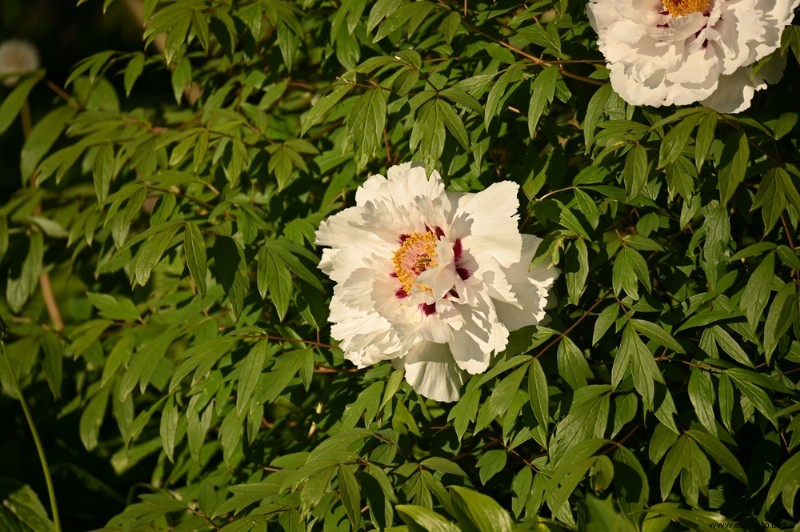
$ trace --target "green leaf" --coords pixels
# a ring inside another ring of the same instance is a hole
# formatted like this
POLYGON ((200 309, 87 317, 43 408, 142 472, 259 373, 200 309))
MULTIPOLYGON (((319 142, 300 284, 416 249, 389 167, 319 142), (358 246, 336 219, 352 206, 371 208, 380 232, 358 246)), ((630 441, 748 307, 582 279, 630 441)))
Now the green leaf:
POLYGON ((454 512, 461 530, 466 532, 491 530, 498 532, 510 532, 513 524, 509 515, 500 505, 491 498, 475 491, 459 486, 450 486, 451 501, 454 512))
POLYGON ((320 123, 335 105, 352 89, 354 85, 348 83, 335 86, 331 92, 314 100, 314 104, 308 112, 303 117, 300 129, 300 135, 305 135, 314 126, 320 123))
POLYGON ((708 373, 694 367, 691 371, 688 387, 688 392, 690 400, 701 423, 712 435, 716 436, 717 432, 714 409, 714 405, 716 398, 711 377, 708 373))
POLYGON ((381 88, 369 89, 357 99, 351 112, 347 119, 348 135, 353 139, 355 151, 355 159, 358 166, 363 167, 374 152, 377 147, 382 144, 383 132, 386 123, 387 105, 387 91, 381 88))
POLYGON ((723 373, 719 377, 718 390, 719 406, 722 422, 729 432, 733 432, 732 425, 734 402, 734 395, 733 386, 729 377, 723 373))
POLYGON ((770 486, 767 495, 764 509, 768 510, 777 498, 778 494, 782 494, 782 499, 784 507, 793 517, 794 502, 798 489, 800 489, 800 452, 796 452, 782 464, 770 486))
POLYGON ((131 334, 126 334, 118 338, 113 347, 106 360, 101 379, 101 387, 105 387, 110 380, 115 376, 120 367, 127 365, 132 355, 134 344, 136 340, 135 336, 131 334))
POLYGON ((84 409, 81 415, 79 423, 79 430, 80 438, 87 451, 90 451, 97 447, 100 428, 104 419, 111 387, 106 387, 98 390, 84 409))
POLYGON ((682 470, 690 470, 692 463, 692 455, 694 444, 689 438, 684 436, 677 439, 676 443, 672 446, 667 454, 661 469, 660 480, 660 487, 662 500, 666 500, 672 489, 674 482, 682 470))
POLYGON ((420 465, 429 469, 443 473, 450 474, 462 477, 467 477, 467 475, 458 464, 450 460, 441 457, 433 456, 421 461, 420 465))
POLYGON ((201 295, 205 295, 207 290, 206 280, 207 272, 207 259, 206 248, 203 236, 197 224, 190 222, 186 222, 184 232, 184 249, 186 256, 186 262, 190 273, 195 284, 196 284, 201 295))
POLYGON ((130 299, 120 296, 114 296, 107 294, 92 293, 88 291, 87 297, 92 305, 98 309, 100 316, 113 320, 126 321, 136 321, 140 319, 140 315, 132 301, 130 299))
POLYGON ((349 466, 343 465, 338 466, 338 475, 337 477, 340 490, 340 495, 346 511, 349 520, 354 529, 360 528, 361 518, 360 506, 361 500, 361 492, 358 481, 349 466))
MULTIPOLYGON (((169 347, 178 335, 179 330, 176 325, 155 328, 159 333, 146 338, 136 351, 119 385, 119 398, 124 403, 138 383, 140 392, 145 391, 159 363, 164 357, 169 347)), ((218 346, 214 341, 204 343, 202 348, 210 350, 218 346)), ((198 366, 202 359, 192 360, 194 367, 198 366)), ((184 353, 192 354, 194 348, 191 348, 184 353)), ((220 357, 225 351, 217 351, 220 357)))
POLYGON ((643 334, 660 345, 680 354, 685 354, 686 352, 680 344, 676 341, 674 337, 665 331, 660 325, 633 317, 630 322, 636 331, 643 334))
POLYGON ((56 142, 76 112, 74 107, 66 105, 57 108, 46 115, 37 122, 26 139, 20 157, 20 169, 23 180, 27 181, 43 158, 56 142))
POLYGON ((409 532, 461 532, 460 528, 433 511, 419 505, 402 504, 404 505, 397 505, 396 509, 401 518, 408 528, 409 532))
POLYGON ((469 136, 460 117, 456 113, 450 105, 440 100, 436 100, 435 104, 438 108, 438 112, 448 130, 463 148, 468 151, 470 145, 469 136))
POLYGON ((63 367, 64 349, 60 340, 51 331, 44 331, 39 339, 44 355, 42 363, 46 379, 52 393, 55 398, 59 398, 61 394, 61 389, 63 374, 63 367))
POLYGON ((480 115, 483 115, 483 108, 478 101, 470 94, 456 87, 449 87, 439 92, 439 96, 450 100, 455 103, 480 115))
POLYGON ((592 240, 588 233, 571 210, 560 202, 556 202, 559 209, 559 223, 564 227, 574 232, 582 238, 590 241, 592 240))
POLYGON ((96 153, 94 161, 93 174, 95 191, 100 204, 103 204, 108 196, 112 179, 116 173, 115 162, 115 155, 112 143, 104 143, 96 153))
POLYGON ((484 111, 484 115, 485 127, 488 128, 492 120, 500 111, 500 106, 504 98, 509 97, 509 92, 506 90, 509 84, 516 81, 522 76, 519 68, 512 67, 499 76, 492 86, 488 96, 484 111))
POLYGON ((213 274, 222 286, 231 303, 234 313, 237 317, 241 315, 244 305, 244 300, 248 292, 250 280, 247 265, 241 245, 233 238, 225 236, 218 236, 215 240, 212 252, 214 259, 213 274))
POLYGON ((792 323, 797 321, 798 311, 798 297, 796 283, 790 282, 784 285, 778 292, 773 301, 767 316, 764 328, 764 351, 768 364, 773 352, 777 346, 780 339, 788 330, 792 323))
POLYGON ((797 123, 799 114, 790 112, 788 113, 783 113, 777 120, 773 129, 775 140, 778 140, 792 131, 797 123))
POLYGON ((269 403, 277 399, 292 379, 306 362, 307 357, 313 356, 310 351, 304 350, 293 350, 283 354, 277 358, 276 362, 267 374, 265 379, 257 388, 260 393, 257 400, 260 403, 269 403))
POLYGON ((732 358, 741 364, 745 365, 752 368, 754 367, 753 363, 745 352, 738 343, 723 327, 716 325, 709 329, 708 329, 713 336, 716 342, 723 350, 727 354, 732 358))
POLYGON ((156 233, 148 239, 141 247, 137 254, 134 266, 135 282, 142 286, 146 285, 150 277, 152 271, 159 263, 164 253, 170 245, 175 235, 180 227, 180 225, 174 225, 162 231, 156 233))
MULTIPOLYGON (((786 174, 786 172, 779 168, 771 168, 764 176, 752 205, 751 210, 761 209, 762 218, 764 222, 764 234, 768 234, 774 226, 787 205, 791 193, 785 189, 785 182, 781 173, 786 174)), ((789 186, 794 188, 789 178, 789 186)))
POLYGON ((593 375, 586 359, 581 351, 573 341, 569 337, 564 337, 559 344, 557 354, 558 372, 572 389, 576 390, 586 385, 588 379, 593 375))
POLYGON ((503 415, 508 409, 516 393, 520 389, 520 384, 527 368, 519 367, 507 377, 498 383, 488 400, 483 405, 479 413, 475 428, 476 432, 481 430, 498 417, 503 415))
POLYGON ((130 60, 127 65, 124 72, 124 87, 126 96, 130 96, 131 91, 136 81, 140 76, 143 71, 145 60, 144 54, 136 52, 130 60))
POLYGON ((767 394, 762 388, 754 384, 743 374, 736 372, 727 371, 724 373, 732 379, 740 391, 753 405, 758 410, 774 425, 778 426, 775 417, 775 407, 767 394))
POLYGON ((36 75, 22 79, 17 85, 5 98, 0 105, 0 135, 4 133, 13 123, 15 119, 22 109, 26 102, 29 94, 33 88, 39 81, 42 77, 43 73, 38 71, 36 75))
POLYGON ((283 238, 279 238, 274 240, 267 240, 264 245, 266 250, 279 256, 289 269, 293 273, 302 280, 308 283, 313 287, 321 292, 326 291, 316 274, 305 265, 297 256, 300 256, 312 261, 316 264, 318 258, 303 247, 283 238))
POLYGON ((279 319, 283 319, 288 309, 292 293, 292 282, 291 275, 285 262, 278 253, 266 251, 264 255, 265 266, 264 269, 264 282, 273 303, 278 313, 279 319))
MULTIPOLYGON (((652 506, 647 510, 648 520, 651 515, 661 515, 666 517, 666 523, 679 523, 688 529, 703 530, 708 530, 714 528, 722 528, 726 521, 723 515, 713 512, 696 509, 688 509, 680 508, 677 503, 660 503, 652 506)), ((662 530, 662 528, 656 528, 656 530, 662 530)), ((661 526, 657 524, 656 527, 661 526)))
MULTIPOLYGON (((615 479, 614 488, 618 503, 625 514, 632 518, 646 505, 650 495, 648 478, 640 462, 632 452, 623 446, 619 446, 613 454, 613 460, 615 479)), ((667 434, 674 434, 667 430, 667 434)))
POLYGON ((159 433, 161 438, 163 448, 166 455, 171 462, 174 462, 173 456, 176 442, 180 414, 174 400, 174 396, 169 396, 165 404, 161 414, 160 429, 159 433))
POLYGON ((531 138, 535 138, 538 123, 543 112, 553 100, 559 75, 558 68, 554 66, 543 68, 531 84, 531 95, 528 114, 528 128, 531 138))
POLYGON ((601 500, 593 497, 587 497, 584 503, 588 512, 588 521, 585 528, 586 532, 607 532, 612 530, 616 532, 635 532, 636 528, 614 509, 612 499, 601 500))
MULTIPOLYGON (((636 333, 633 325, 625 326, 619 352, 617 357, 622 359, 629 358, 631 374, 633 378, 635 388, 643 399, 644 405, 648 410, 653 410, 655 395, 655 382, 664 383, 652 354, 636 333)), ((620 382, 622 369, 616 372, 617 360, 612 369, 612 382, 620 382)))
POLYGON ((597 463, 598 457, 592 456, 592 457, 580 459, 572 459, 565 461, 566 467, 558 469, 551 479, 547 491, 549 492, 548 499, 548 505, 555 514, 561 512, 569 497, 577 488, 578 484, 584 480, 592 466, 597 463))
POLYGON ((617 255, 614 261, 612 269, 612 282, 614 293, 618 294, 623 290, 633 299, 639 299, 638 288, 638 279, 644 267, 645 275, 647 271, 646 263, 640 264, 645 261, 638 252, 629 247, 623 247, 617 255))
POLYGON ((730 200, 739 185, 744 179, 750 155, 748 139, 745 133, 741 132, 736 132, 726 140, 720 161, 719 178, 720 204, 724 205, 730 200))
POLYGON ((238 388, 236 406, 237 414, 241 415, 249 405, 250 399, 256 389, 260 377, 262 373, 268 349, 268 340, 261 340, 254 346, 243 360, 240 366, 241 375, 238 388))
POLYGON ((636 197, 647 182, 649 170, 648 154, 645 148, 637 144, 628 152, 623 169, 623 178, 626 188, 629 197, 636 197))
POLYGON ((584 140, 586 148, 586 153, 589 153, 595 136, 594 132, 603 114, 609 99, 613 92, 611 85, 608 83, 599 88, 592 96, 589 102, 583 124, 584 140))
POLYGON ((6 301, 13 312, 19 313, 30 297, 35 291, 39 283, 39 276, 42 271, 44 254, 44 240, 41 232, 36 231, 29 234, 28 249, 23 258, 17 257, 12 257, 12 265, 8 272, 6 287, 6 301))
POLYGON ((717 112, 711 111, 705 114, 701 119, 699 123, 697 134, 695 141, 695 163, 698 170, 703 166, 710 149, 715 133, 717 121, 717 112))
POLYGON ((49 519, 48 515, 37 494, 29 485, 20 483, 10 477, 0 476, 0 524, 5 530, 17 532, 47 532, 55 530, 54 523, 49 519))
POLYGON ((578 305, 582 294, 586 287, 586 282, 589 272, 589 267, 588 250, 584 239, 576 239, 573 245, 567 249, 564 259, 565 261, 564 269, 569 297, 569 302, 574 305, 578 305))
POLYGON ((713 436, 697 430, 692 429, 687 431, 687 435, 693 438, 712 458, 715 462, 742 483, 746 485, 748 484, 747 474, 734 454, 719 440, 713 436))
POLYGON ((445 122, 443 118, 440 114, 440 108, 435 101, 430 101, 422 105, 420 109, 411 134, 410 141, 410 148, 420 155, 426 166, 432 165, 440 156, 444 148, 445 140, 445 122))
POLYGON ((506 465, 508 457, 507 451, 498 449, 494 449, 486 452, 482 455, 479 458, 476 465, 479 471, 479 476, 481 483, 485 485, 489 480, 504 469, 506 465))
POLYGON ((663 168, 668 164, 674 162, 683 151, 691 136, 692 131, 698 122, 701 116, 697 114, 693 114, 679 121, 664 137, 660 145, 658 168, 663 168))
POLYGON ((542 367, 538 359, 533 359, 529 367, 528 380, 528 388, 531 405, 537 421, 546 430, 550 422, 549 409, 549 393, 546 376, 542 367))
POLYGON ((593 331, 592 341, 592 345, 596 345, 598 341, 602 338, 617 319, 619 315, 619 305, 615 302, 610 304, 605 308, 598 315, 593 331))

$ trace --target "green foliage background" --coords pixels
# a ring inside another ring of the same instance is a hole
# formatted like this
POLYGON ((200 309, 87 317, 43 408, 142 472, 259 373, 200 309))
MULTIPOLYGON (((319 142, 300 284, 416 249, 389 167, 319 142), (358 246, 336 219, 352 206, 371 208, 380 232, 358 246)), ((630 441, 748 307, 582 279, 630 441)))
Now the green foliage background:
POLYGON ((238 530, 368 529, 406 526, 408 530, 659 530, 706 529, 723 522, 768 523, 790 529, 797 519, 800 482, 800 295, 797 93, 800 29, 787 27, 779 54, 789 58, 784 80, 757 96, 750 111, 730 117, 702 107, 652 109, 629 106, 612 91, 581 1, 479 2, 383 0, 144 0, 145 45, 138 51, 102 51, 77 62, 62 87, 41 70, 0 93, 0 131, 4 142, 20 143, 19 172, 5 168, 3 179, 22 178, 0 207, 0 314, 8 326, 0 363, 3 456, 23 455, 21 461, 2 466, 0 526, 11 530, 77 529, 238 530), (411 159, 440 170, 452 190, 475 191, 506 178, 522 185, 521 230, 546 237, 538 260, 552 260, 561 271, 549 325, 517 332, 488 373, 470 378, 459 403, 438 405, 415 394, 388 362, 357 372, 331 343, 326 322, 331 283, 318 271, 314 234, 320 220, 353 202, 353 192, 368 174, 411 159), (28 422, 38 427, 61 512, 56 524, 28 422), (44 303, 51 297, 64 325, 44 303))

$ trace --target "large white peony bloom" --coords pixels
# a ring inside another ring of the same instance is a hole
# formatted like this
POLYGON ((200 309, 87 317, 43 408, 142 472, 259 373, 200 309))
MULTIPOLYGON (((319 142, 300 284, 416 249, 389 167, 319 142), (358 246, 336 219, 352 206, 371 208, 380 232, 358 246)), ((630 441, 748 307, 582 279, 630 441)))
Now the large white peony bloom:
POLYGON ((373 174, 356 193, 356 205, 323 221, 317 233, 317 244, 331 247, 324 250, 319 267, 336 283, 330 309, 333 337, 339 340, 346 358, 361 368, 389 358, 398 367, 405 367, 405 378, 419 394, 440 401, 457 401, 466 373, 475 374, 486 371, 492 356, 506 347, 509 331, 539 323, 545 316, 544 308, 557 272, 543 267, 529 268, 540 238, 518 233, 518 185, 505 180, 475 194, 447 192, 437 171, 428 180, 424 169, 407 163, 389 168, 388 178, 373 174))
POLYGON ((782 76, 782 65, 753 73, 750 65, 777 49, 780 45, 782 31, 791 21, 800 0, 592 0, 587 7, 590 23, 599 36, 598 44, 609 65, 612 87, 626 101, 635 105, 687 105, 698 101, 721 112, 734 113, 747 109, 755 92, 765 88, 767 82, 774 83, 782 76))
MULTIPOLYGON (((18 39, 10 39, 0 43, 0 74, 14 74, 27 72, 35 70, 39 67, 39 55, 35 46, 26 40, 18 39)), ((14 86, 18 80, 18 76, 10 76, 3 79, 3 84, 7 86, 14 86)))

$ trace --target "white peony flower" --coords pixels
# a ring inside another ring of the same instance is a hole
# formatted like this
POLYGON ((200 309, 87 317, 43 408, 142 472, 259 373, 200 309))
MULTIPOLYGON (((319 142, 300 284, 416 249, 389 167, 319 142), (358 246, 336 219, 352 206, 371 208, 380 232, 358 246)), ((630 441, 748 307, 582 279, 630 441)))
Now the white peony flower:
POLYGON ((322 222, 317 233, 317 244, 331 247, 324 250, 319 267, 336 283, 330 309, 333 337, 339 340, 346 358, 362 368, 382 360, 392 360, 396 367, 405 367, 405 378, 419 394, 440 401, 457 401, 466 373, 475 374, 485 372, 493 355, 506 348, 509 332, 544 320, 548 291, 557 275, 555 270, 542 267, 529 268, 534 253, 541 240, 534 236, 518 233, 518 185, 505 180, 475 194, 447 192, 437 171, 428 180, 424 168, 407 163, 388 169, 388 178, 374 174, 356 191, 356 204, 322 222))
POLYGON ((754 74, 749 66, 779 48, 783 28, 791 23, 798 0, 592 0, 587 7, 590 23, 599 36, 598 44, 609 65, 612 87, 626 101, 635 105, 687 105, 698 101, 720 112, 735 113, 748 108, 755 91, 764 89, 767 82, 774 83, 782 77, 782 66, 754 74))
MULTIPOLYGON (((35 46, 26 40, 16 39, 12 39, 4 41, 0 45, 0 75, 5 74, 14 74, 27 72, 35 70, 39 68, 39 55, 35 46)), ((11 76, 3 79, 3 83, 7 86, 12 86, 16 84, 18 76, 11 76)))

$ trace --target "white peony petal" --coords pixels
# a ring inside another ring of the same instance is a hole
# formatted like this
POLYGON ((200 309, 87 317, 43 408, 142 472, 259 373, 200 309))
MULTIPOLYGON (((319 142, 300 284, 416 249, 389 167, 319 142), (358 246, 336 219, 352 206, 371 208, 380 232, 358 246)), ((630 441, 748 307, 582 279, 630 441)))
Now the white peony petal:
POLYGON ((500 301, 495 302, 496 311, 501 322, 511 331, 527 326, 539 324, 545 319, 545 310, 549 301, 549 292, 558 276, 558 272, 555 268, 538 265, 533 268, 529 267, 534 254, 542 240, 532 235, 523 235, 523 256, 521 261, 508 270, 507 275, 517 299, 521 304, 521 312, 519 306, 500 301))
POLYGON ((517 197, 518 185, 511 182, 505 181, 492 185, 479 193, 463 195, 460 199, 455 214, 463 214, 468 217, 470 224, 470 231, 468 235, 454 235, 462 237, 463 245, 476 259, 481 255, 493 257, 502 266, 509 266, 520 259, 521 239, 517 226, 518 215, 517 210, 519 205, 517 197))
POLYGON ((612 87, 627 102, 636 105, 686 105, 697 102, 730 112, 739 112, 749 107, 753 93, 763 87, 763 78, 748 83, 743 76, 754 62, 773 52, 779 47, 784 26, 790 24, 800 0, 712 0, 707 11, 669 15, 661 1, 607 0, 591 0, 587 7, 590 23, 598 34, 598 46, 608 62, 612 87))
POLYGON ((478 305, 455 305, 463 317, 464 321, 461 329, 453 332, 449 344, 454 358, 459 367, 472 374, 483 373, 487 368, 492 355, 501 351, 506 347, 508 339, 508 329, 498 321, 494 305, 486 298, 478 305))
POLYGON ((722 113, 738 113, 750 107, 750 103, 756 91, 766 88, 766 83, 760 75, 751 80, 751 73, 749 68, 736 70, 733 74, 721 77, 718 88, 712 95, 701 102, 703 105, 722 113))
POLYGON ((455 363, 446 344, 440 344, 428 342, 420 342, 409 353, 403 361, 405 369, 405 379, 417 393, 428 398, 444 402, 454 402, 460 397, 460 389, 464 382, 465 376, 455 363))
POLYGON ((408 164, 390 168, 386 177, 372 176, 357 192, 357 204, 323 221, 317 233, 318 244, 330 247, 324 250, 319 266, 336 284, 330 306, 331 336, 338 340, 346 358, 361 368, 385 360, 406 368, 406 379, 421 395, 443 401, 456 400, 467 373, 485 372, 493 356, 507 347, 509 330, 541 321, 548 291, 556 274, 527 268, 539 240, 517 231, 518 185, 510 182, 497 183, 476 194, 447 193, 438 173, 427 178, 423 168, 408 164))

